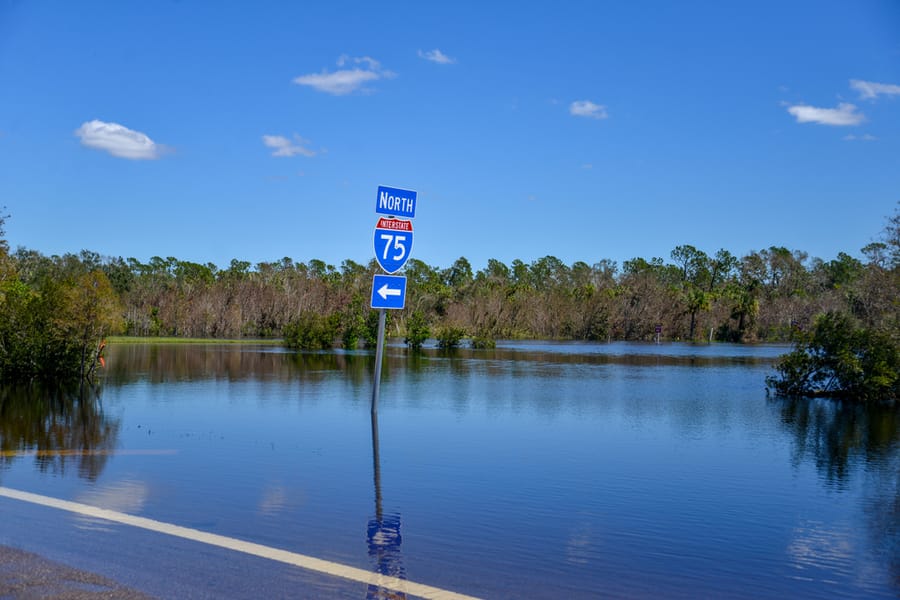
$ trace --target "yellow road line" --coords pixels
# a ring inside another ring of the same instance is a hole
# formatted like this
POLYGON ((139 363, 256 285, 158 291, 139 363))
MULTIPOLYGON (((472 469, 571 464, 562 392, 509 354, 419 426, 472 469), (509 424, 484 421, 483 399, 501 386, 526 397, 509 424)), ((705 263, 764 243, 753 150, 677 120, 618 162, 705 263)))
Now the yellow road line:
POLYGON ((0 496, 82 515, 114 522, 235 551, 292 565, 297 567, 379 587, 431 600, 474 600, 474 597, 365 570, 309 556, 207 532, 84 504, 45 496, 0 486, 0 496))

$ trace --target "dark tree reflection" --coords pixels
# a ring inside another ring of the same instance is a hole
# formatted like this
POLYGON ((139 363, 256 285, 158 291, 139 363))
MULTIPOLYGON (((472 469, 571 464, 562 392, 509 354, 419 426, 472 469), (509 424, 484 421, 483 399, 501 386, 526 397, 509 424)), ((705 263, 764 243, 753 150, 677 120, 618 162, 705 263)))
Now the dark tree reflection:
POLYGON ((830 483, 841 485, 858 465, 876 465, 888 459, 896 452, 899 440, 900 411, 890 407, 839 402, 828 399, 798 399, 773 400, 779 405, 782 423, 793 435, 795 442, 795 461, 799 463, 805 459, 813 459, 822 476, 830 483))
POLYGON ((117 444, 120 422, 104 413, 98 390, 88 388, 69 390, 29 386, 25 387, 0 387, 0 465, 6 465, 24 457, 33 457, 39 471, 62 475, 75 467, 79 476, 93 481, 97 479, 117 444))
POLYGON ((324 380, 337 374, 356 385, 369 384, 374 366, 374 357, 362 351, 286 352, 279 348, 234 344, 230 345, 214 344, 148 344, 112 344, 109 349, 107 380, 118 385, 145 379, 155 383, 192 380, 219 379, 231 381, 260 380, 294 382, 315 382, 324 380))
POLYGON ((782 424, 792 435, 795 443, 794 458, 796 465, 805 460, 812 460, 826 484, 844 488, 851 478, 864 477, 866 484, 864 512, 867 516, 873 549, 889 562, 896 585, 900 590, 900 410, 890 406, 841 402, 828 399, 773 399, 780 412, 782 424))

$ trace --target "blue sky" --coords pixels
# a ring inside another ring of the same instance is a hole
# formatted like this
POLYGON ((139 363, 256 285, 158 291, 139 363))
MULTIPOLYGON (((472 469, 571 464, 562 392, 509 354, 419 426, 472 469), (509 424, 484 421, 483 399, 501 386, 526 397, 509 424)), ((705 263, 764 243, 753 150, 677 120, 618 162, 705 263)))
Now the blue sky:
POLYGON ((230 260, 369 261, 373 256, 374 200, 379 184, 418 191, 413 257, 443 268, 464 255, 477 270, 490 259, 531 261, 549 254, 567 262, 664 257, 677 245, 691 244, 709 253, 724 247, 738 256, 777 244, 828 260, 842 250, 854 254, 878 236, 900 200, 900 3, 895 1, 725 2, 342 3, 268 2, 0 2, 0 206, 6 205, 8 241, 50 254, 88 250, 147 261, 153 255, 227 266, 230 260))

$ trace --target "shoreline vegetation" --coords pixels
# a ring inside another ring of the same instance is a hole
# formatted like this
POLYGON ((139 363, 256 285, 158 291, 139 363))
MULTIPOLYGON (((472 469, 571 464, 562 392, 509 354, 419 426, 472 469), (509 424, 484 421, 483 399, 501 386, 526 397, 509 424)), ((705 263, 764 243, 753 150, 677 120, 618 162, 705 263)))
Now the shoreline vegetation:
MULTIPOLYGON (((493 258, 477 272, 464 256, 442 269, 411 258, 402 271, 408 280, 407 307, 388 312, 387 335, 402 338, 413 349, 434 338, 441 349, 466 343, 476 348, 491 348, 497 339, 537 339, 619 341, 793 342, 795 350, 778 364, 768 386, 778 394, 845 395, 862 400, 896 400, 900 365, 900 213, 897 209, 878 240, 861 249, 862 260, 842 252, 828 262, 785 247, 771 247, 738 257, 723 248, 711 255, 688 244, 675 247, 668 258, 634 258, 619 265, 607 259, 568 265, 551 255, 526 263, 517 259, 508 265, 493 258)), ((372 276, 380 270, 373 259, 366 266, 346 259, 338 268, 315 258, 301 263, 289 258, 256 264, 234 259, 227 268, 155 256, 145 264, 133 258, 103 257, 93 252, 48 256, 22 246, 10 252, 3 229, 7 217, 0 212, 0 382, 40 380, 93 380, 102 364, 106 340, 124 343, 136 340, 164 343, 281 343, 296 349, 354 348, 375 345, 378 312, 369 308, 372 276)))

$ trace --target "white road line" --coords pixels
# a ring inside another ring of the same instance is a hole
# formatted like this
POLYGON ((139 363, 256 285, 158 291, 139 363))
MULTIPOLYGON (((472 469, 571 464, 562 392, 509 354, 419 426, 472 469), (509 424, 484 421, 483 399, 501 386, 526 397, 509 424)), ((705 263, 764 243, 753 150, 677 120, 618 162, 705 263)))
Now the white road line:
POLYGON ((220 535, 84 504, 31 493, 0 486, 0 496, 82 515, 114 522, 264 558, 337 577, 372 585, 431 600, 474 600, 474 597, 365 570, 317 558, 220 535))

